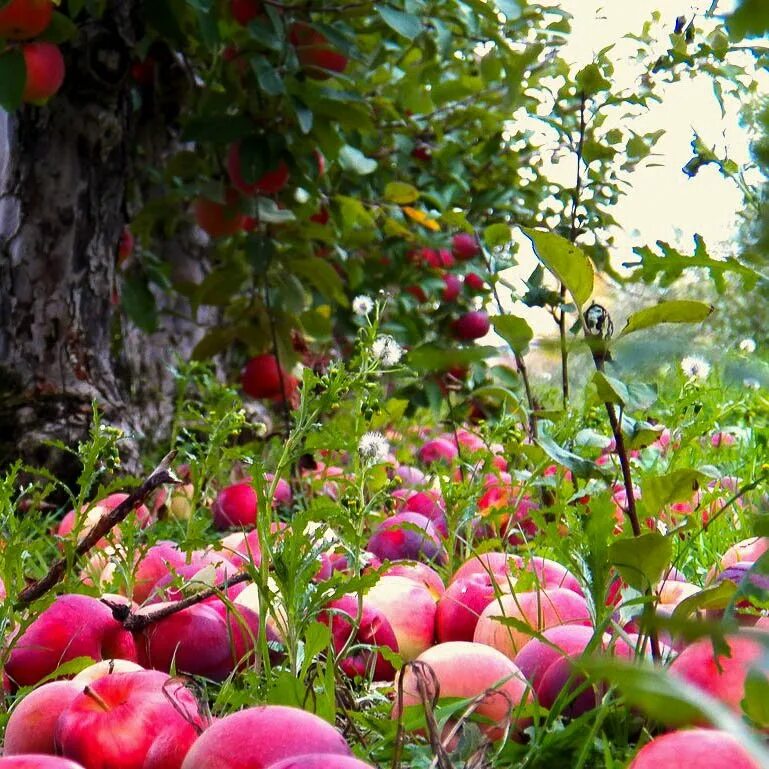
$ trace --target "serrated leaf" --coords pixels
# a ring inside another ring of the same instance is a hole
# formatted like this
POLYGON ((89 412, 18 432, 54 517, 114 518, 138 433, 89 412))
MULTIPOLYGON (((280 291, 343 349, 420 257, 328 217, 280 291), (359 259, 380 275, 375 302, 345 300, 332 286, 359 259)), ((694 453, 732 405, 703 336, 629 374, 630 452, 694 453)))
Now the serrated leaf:
POLYGON ((533 331, 527 322, 522 318, 512 315, 505 315, 503 316, 492 316, 489 319, 496 332, 507 342, 513 351, 519 354, 524 354, 533 338, 533 331))
POLYGON ((633 313, 628 319, 619 337, 644 329, 649 328, 665 323, 698 323, 706 319, 714 310, 713 306, 700 301, 688 300, 669 300, 633 313))
POLYGON ((536 256, 543 264, 568 290, 571 294, 578 307, 582 307, 592 294, 594 283, 594 273, 592 264, 587 256, 576 246, 555 233, 523 227, 522 231, 532 242, 536 256))
POLYGON ((609 558, 627 584, 632 587, 642 591, 659 581, 665 568, 669 566, 673 553, 673 545, 672 540, 658 532, 650 532, 636 537, 619 539, 609 545, 609 558))
POLYGON ((396 32, 409 40, 415 39, 422 32, 422 25, 418 17, 412 14, 402 12, 384 5, 376 5, 375 9, 377 13, 387 25, 396 32))
POLYGON ((402 182, 391 182, 386 185, 384 195, 387 201, 401 205, 415 202, 419 198, 420 194, 417 188, 410 184, 402 182))

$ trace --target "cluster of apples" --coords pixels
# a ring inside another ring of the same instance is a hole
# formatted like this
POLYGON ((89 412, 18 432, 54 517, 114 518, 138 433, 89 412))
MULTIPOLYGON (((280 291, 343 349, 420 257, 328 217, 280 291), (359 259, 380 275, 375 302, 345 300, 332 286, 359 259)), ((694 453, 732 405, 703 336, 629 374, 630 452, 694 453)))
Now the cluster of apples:
MULTIPOLYGON (((409 258, 415 265, 441 277, 444 284, 440 298, 443 304, 453 304, 463 291, 471 297, 477 296, 486 292, 488 288, 484 280, 477 272, 464 270, 465 274, 454 269, 458 263, 469 263, 481 253, 480 245, 473 235, 464 232, 453 235, 450 248, 436 248, 425 247, 409 252, 409 258)), ((463 341, 470 341, 484 336, 489 331, 490 325, 487 313, 481 310, 473 310, 462 314, 452 322, 451 331, 456 338, 463 341)), ((433 301, 427 294, 422 286, 414 284, 406 287, 406 291, 422 303, 433 301)))
POLYGON ((64 80, 65 72, 64 60, 60 50, 55 44, 42 41, 29 42, 46 31, 53 17, 54 7, 53 0, 11 0, 8 4, 0 8, 0 39, 14 43, 19 42, 25 65, 25 82, 22 97, 23 102, 39 105, 45 104, 60 88, 64 80))

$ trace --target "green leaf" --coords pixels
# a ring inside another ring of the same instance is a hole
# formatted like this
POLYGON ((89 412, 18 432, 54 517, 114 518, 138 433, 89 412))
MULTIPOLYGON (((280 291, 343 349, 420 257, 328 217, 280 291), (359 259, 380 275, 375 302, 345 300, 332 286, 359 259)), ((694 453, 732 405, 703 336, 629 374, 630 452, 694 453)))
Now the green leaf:
POLYGON ((577 478, 606 478, 610 477, 610 472, 591 461, 583 458, 559 445, 551 438, 542 432, 536 442, 552 460, 570 470, 577 478))
POLYGON ((610 544, 609 549, 609 556, 610 560, 628 585, 642 591, 659 581, 665 568, 669 566, 673 553, 673 545, 672 540, 658 532, 649 532, 640 536, 620 539, 610 544))
POLYGON ((523 319, 513 315, 506 315, 504 316, 494 316, 490 317, 490 321, 495 330, 510 346, 515 353, 524 354, 533 338, 533 331, 527 322, 523 319))
POLYGON ((366 157, 361 151, 356 148, 346 144, 341 150, 339 154, 339 163, 344 170, 352 172, 359 175, 367 175, 373 173, 378 167, 377 161, 366 157))
POLYGON ((420 194, 417 188, 410 184, 402 182, 391 182, 386 185, 384 195, 386 200, 398 204, 409 204, 414 202, 419 199, 420 194))
POLYGON ((756 37, 761 36, 769 32, 769 5, 763 0, 742 0, 734 12, 727 20, 727 26, 733 38, 738 40, 748 37, 756 37))
POLYGON ((424 345, 410 350, 407 357, 407 363, 416 370, 424 372, 445 371, 455 366, 463 366, 486 359, 498 353, 497 348, 486 346, 477 346, 466 348, 443 349, 430 345, 424 345))
POLYGON ((14 111, 21 106, 23 93, 26 81, 26 67, 23 55, 19 49, 8 49, 0 55, 0 107, 9 112, 14 111))
POLYGON ((294 109, 299 127, 302 133, 306 135, 312 130, 314 119, 313 113, 302 101, 295 97, 292 97, 291 102, 294 109))
POLYGON ((257 205, 258 217, 260 221, 268 223, 283 223, 295 221, 296 217, 290 209, 280 208, 275 200, 271 198, 261 197, 257 197, 257 205))
POLYGON ((148 333, 153 333, 157 328, 157 309, 155 299, 142 275, 135 274, 126 278, 121 287, 121 306, 131 321, 139 328, 148 333))
POLYGON ((59 12, 55 12, 48 26, 38 39, 58 45, 60 45, 73 39, 76 35, 78 31, 77 25, 67 16, 59 12))
POLYGON ((378 5, 374 7, 378 14, 385 23, 393 30, 409 40, 413 40, 422 32, 422 24, 417 16, 399 11, 384 5, 378 5))
POLYGON ((494 4, 496 7, 506 18, 509 21, 519 18, 521 15, 521 8, 520 3, 516 0, 494 0, 494 4))
POLYGON ((578 89, 583 92, 588 96, 593 95, 601 91, 609 90, 611 86, 611 82, 604 77, 598 65, 593 63, 588 65, 578 72, 575 79, 578 89))
POLYGON ((646 477, 641 482, 642 497, 648 510, 652 515, 656 515, 666 506, 677 502, 690 501, 694 492, 704 483, 710 482, 711 478, 700 471, 689 468, 680 468, 665 475, 646 477))
POLYGON ((331 632, 329 628, 326 624, 315 621, 310 624, 305 632, 304 647, 304 654, 301 677, 305 678, 310 666, 314 661, 318 654, 326 650, 331 640, 331 632))
POLYGON ((260 88, 269 95, 273 96, 282 95, 285 91, 285 87, 283 81, 278 74, 270 62, 262 55, 251 60, 251 65, 257 78, 260 88))
POLYGON ((619 337, 644 329, 665 323, 697 323, 706 319, 714 310, 713 306, 702 302, 691 300, 668 300, 634 313, 628 318, 625 326, 619 337))
POLYGON ((645 410, 651 407, 657 399, 657 390, 655 386, 641 383, 634 383, 628 384, 597 370, 593 376, 593 381, 599 397, 602 401, 618 404, 626 408, 645 410))
POLYGON ((593 291, 594 279, 594 273, 592 264, 587 256, 576 246, 564 238, 554 233, 525 227, 521 230, 532 242, 536 256, 551 273, 568 289, 577 305, 581 307, 590 297, 593 291))
POLYGON ((505 246, 511 241, 511 229, 509 225, 504 223, 497 223, 487 226, 483 231, 483 240, 489 249, 505 246))
POLYGON ((348 302, 344 289, 344 284, 340 276, 331 264, 321 257, 308 257, 308 258, 292 261, 289 266, 298 275, 306 279, 325 297, 343 306, 347 306, 348 302))
POLYGON ((698 611, 713 609, 723 610, 728 606, 737 588, 734 582, 726 580, 716 585, 705 588, 681 601, 674 609, 672 615, 672 620, 686 620, 698 611))

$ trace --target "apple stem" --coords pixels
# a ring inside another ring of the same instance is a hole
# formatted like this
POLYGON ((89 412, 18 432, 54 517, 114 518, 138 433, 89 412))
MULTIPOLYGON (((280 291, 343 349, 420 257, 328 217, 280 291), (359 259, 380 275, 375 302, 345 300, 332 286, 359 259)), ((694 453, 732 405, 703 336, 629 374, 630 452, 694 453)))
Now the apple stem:
POLYGON ((89 697, 95 701, 103 711, 108 712, 110 709, 104 699, 89 686, 85 686, 82 693, 89 697))

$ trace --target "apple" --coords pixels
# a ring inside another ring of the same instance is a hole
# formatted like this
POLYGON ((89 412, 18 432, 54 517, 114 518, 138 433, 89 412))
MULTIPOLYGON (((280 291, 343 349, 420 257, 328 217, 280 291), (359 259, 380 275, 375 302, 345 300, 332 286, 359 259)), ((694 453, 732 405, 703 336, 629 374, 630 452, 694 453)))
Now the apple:
MULTIPOLYGON (((515 664, 503 654, 490 647, 463 641, 454 641, 436 645, 420 654, 416 659, 432 669, 438 682, 440 696, 466 699, 480 697, 481 701, 475 712, 493 723, 483 724, 479 727, 490 739, 495 740, 503 736, 508 718, 514 714, 516 708, 531 700, 528 683, 515 664)), ((395 704, 393 716, 398 718, 403 707, 423 704, 414 667, 408 667, 403 678, 403 700, 395 704)))
POLYGON ((250 481, 230 485, 220 490, 217 495, 211 509, 215 528, 222 530, 234 527, 241 528, 253 528, 256 524, 256 520, 258 509, 258 501, 257 494, 250 481))
POLYGON ((439 565, 446 563, 447 555, 434 525, 427 517, 418 513, 405 512, 391 516, 380 523, 366 545, 366 549, 382 560, 420 560, 433 561, 439 565))
POLYGON ((444 288, 443 291, 443 300, 446 302, 454 302, 460 293, 462 286, 462 282, 459 277, 451 273, 447 273, 443 275, 444 288))
POLYGON ((173 571, 187 565, 187 558, 174 541, 163 540, 158 542, 149 548, 136 564, 133 575, 134 579, 133 589, 131 594, 134 601, 141 604, 148 598, 158 581, 173 571))
POLYGON ((436 601, 443 595, 445 588, 443 581, 438 573, 432 568, 423 562, 415 561, 411 562, 397 561, 387 568, 382 575, 399 576, 406 577, 426 586, 436 601))
POLYGON ((5 757, 0 758, 0 769, 84 769, 81 765, 67 759, 58 757, 53 755, 31 754, 5 757))
POLYGON ((485 643, 503 652, 512 659, 530 639, 534 633, 540 633, 552 627, 569 624, 590 626, 592 622, 589 608, 584 598, 565 588, 550 588, 502 595, 493 600, 483 611, 476 626, 473 640, 477 643, 485 643), (512 618, 532 629, 528 632, 520 627, 503 624, 497 617, 512 618))
POLYGON ((246 364, 241 375, 241 385, 245 393, 254 398, 276 398, 281 396, 281 374, 287 394, 291 392, 288 374, 282 371, 276 358, 273 354, 267 353, 252 357, 246 364))
MULTIPOLYGON (((265 705, 245 709, 222 718, 207 729, 194 744, 182 764, 183 769, 266 769, 281 760, 311 753, 331 755, 352 756, 351 751, 343 737, 333 726, 314 714, 295 708, 277 705, 265 705)), ((333 759, 329 759, 327 766, 333 767, 333 759)))
POLYGON ((231 0, 230 4, 230 8, 232 15, 236 22, 243 26, 246 26, 253 20, 264 13, 262 0, 231 0))
POLYGON ((314 753, 288 758, 269 765, 269 769, 375 769, 373 766, 351 756, 335 755, 332 761, 327 754, 320 754, 314 753))
POLYGON ((435 629, 436 601, 428 588, 408 578, 399 576, 384 576, 364 595, 367 605, 380 610, 389 621, 397 640, 399 653, 405 662, 414 659, 434 643, 435 629))
POLYGON ((225 193, 224 202, 220 202, 204 198, 198 198, 193 205, 193 212, 197 225, 212 238, 216 239, 231 236, 243 230, 245 223, 245 218, 240 209, 238 192, 232 188, 228 188, 225 193))
POLYGON ((65 662, 81 657, 89 657, 95 661, 111 658, 121 658, 136 661, 137 651, 133 638, 112 615, 112 611, 97 599, 85 595, 65 594, 57 597, 23 632, 13 645, 4 670, 14 687, 31 686, 53 673, 65 662))
POLYGON ((400 489, 393 492, 393 497, 404 501, 399 512, 414 512, 425 516, 431 521, 440 535, 445 538, 448 534, 445 504, 440 492, 431 491, 422 491, 416 492, 406 489, 400 489))
MULTIPOLYGON (((199 675, 214 681, 222 681, 243 664, 247 663, 253 655, 254 642, 259 630, 259 616, 246 606, 238 605, 235 614, 218 599, 216 603, 200 603, 181 610, 154 623, 135 634, 139 660, 144 667, 167 672, 174 666, 176 670, 192 675, 199 675)), ((160 603, 139 611, 153 610, 169 604, 160 603)))
POLYGON ((457 233, 452 238, 452 254, 459 260, 465 261, 473 258, 480 253, 480 247, 476 239, 473 235, 466 233, 457 233))
POLYGON ((742 746, 738 738, 727 732, 711 729, 692 729, 672 732, 656 737, 645 745, 635 756, 628 769, 666 769, 670 767, 690 766, 699 769, 759 769, 760 765, 742 746))
POLYGON ((24 40, 36 37, 46 29, 52 20, 54 7, 52 0, 12 0, 0 9, 0 38, 8 40, 24 40))
POLYGON ((45 104, 61 88, 65 75, 65 66, 63 57, 59 48, 55 44, 44 42, 25 43, 22 47, 22 52, 26 68, 26 77, 22 97, 24 102, 40 106, 45 104))
POLYGON ((236 142, 229 147, 226 165, 231 182, 238 191, 247 196, 276 194, 286 186, 290 175, 288 167, 284 160, 279 160, 257 179, 253 181, 247 181, 243 175, 243 168, 240 153, 240 142, 236 142))
MULTIPOLYGON (((84 506, 78 519, 74 510, 69 511, 61 520, 56 531, 56 535, 61 538, 67 537, 73 531, 77 530, 78 541, 82 540, 106 513, 110 512, 120 505, 130 495, 123 493, 113 493, 102 499, 84 506)), ((152 516, 148 508, 142 504, 129 514, 129 518, 133 516, 142 527, 149 525, 152 516)), ((105 538, 101 538, 96 547, 104 548, 108 547, 110 542, 105 538)), ((111 530, 111 535, 116 539, 120 539, 120 531, 118 526, 111 530)))
POLYGON ((478 555, 472 556, 456 570, 451 579, 452 582, 458 580, 475 573, 496 574, 503 576, 512 576, 523 567, 523 559, 518 555, 502 552, 491 551, 478 555))
POLYGON ((117 265, 120 266, 126 262, 133 253, 135 245, 135 239, 130 229, 127 225, 121 233, 118 244, 117 261, 117 265))
POLYGON ((347 57, 335 49, 323 34, 305 22, 296 22, 290 27, 288 37, 290 43, 295 47, 297 58, 304 74, 311 79, 320 80, 328 79, 334 73, 344 72, 348 63, 347 57))
POLYGON ((480 292, 486 290, 486 285, 483 279, 477 273, 470 273, 465 276, 464 283, 465 287, 470 291, 475 292, 480 292))
POLYGON ((488 314, 482 310, 473 310, 462 315, 453 322, 452 327, 453 332, 456 338, 463 341, 471 341, 483 337, 489 332, 490 324, 488 314))
POLYGON ((757 666, 762 673, 766 674, 766 669, 763 663, 763 645, 756 640, 728 634, 724 640, 730 652, 729 656, 714 653, 713 643, 708 639, 701 639, 692 643, 684 649, 669 666, 670 675, 681 679, 719 700, 738 714, 742 715, 741 702, 745 695, 745 682, 751 667, 757 666))
POLYGON ((82 687, 71 681, 53 681, 42 685, 33 690, 21 699, 12 710, 6 728, 3 747, 3 756, 33 753, 52 754, 56 752, 54 737, 56 724, 63 709, 82 691, 82 687))
POLYGON ((444 438, 434 438, 423 443, 418 452, 418 456, 421 461, 426 464, 431 464, 436 462, 443 461, 450 463, 458 457, 458 450, 455 442, 444 438))
MULTIPOLYGON (((147 600, 149 604, 179 600, 191 594, 211 586, 221 584, 226 579, 236 573, 234 565, 222 555, 211 552, 201 555, 190 563, 175 568, 164 575, 155 583, 147 600)), ((210 601, 218 600, 215 595, 210 601)))
POLYGON ((71 679, 71 683, 78 685, 81 687, 88 685, 102 677, 119 673, 137 672, 146 669, 137 663, 129 660, 121 659, 110 659, 97 662, 83 669, 71 679))
POLYGON ((438 601, 436 615, 436 637, 439 643, 454 641, 472 641, 478 620, 483 611, 500 592, 510 591, 511 587, 508 581, 503 578, 483 572, 477 572, 452 581, 438 601))
POLYGON ((150 766, 167 769, 179 769, 186 754, 206 725, 195 697, 181 682, 157 671, 139 671, 102 677, 84 688, 61 713, 56 728, 56 743, 60 754, 79 762, 87 769, 143 769, 150 766))
POLYGON ((378 649, 360 649, 361 644, 372 647, 386 647, 398 654, 398 643, 392 627, 383 612, 371 605, 367 599, 363 599, 361 611, 359 616, 359 601, 356 595, 349 594, 330 602, 326 608, 319 616, 319 620, 330 626, 335 652, 338 656, 343 649, 347 650, 345 655, 339 662, 340 667, 351 679, 357 676, 364 678, 371 674, 374 681, 393 681, 396 672, 391 663, 385 659, 378 649))

